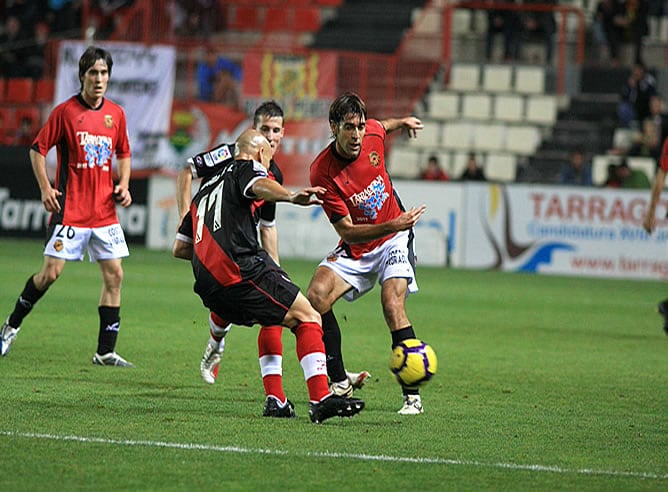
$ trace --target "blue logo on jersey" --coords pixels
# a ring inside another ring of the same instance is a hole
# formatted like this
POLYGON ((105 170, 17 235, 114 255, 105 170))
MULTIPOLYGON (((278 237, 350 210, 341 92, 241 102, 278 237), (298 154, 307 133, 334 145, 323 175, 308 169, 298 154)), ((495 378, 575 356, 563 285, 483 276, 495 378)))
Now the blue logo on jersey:
POLYGON ((373 220, 377 219, 378 211, 382 210, 383 205, 389 196, 389 194, 386 190, 386 186, 382 176, 378 176, 365 190, 350 197, 352 204, 357 207, 363 212, 365 216, 373 220))

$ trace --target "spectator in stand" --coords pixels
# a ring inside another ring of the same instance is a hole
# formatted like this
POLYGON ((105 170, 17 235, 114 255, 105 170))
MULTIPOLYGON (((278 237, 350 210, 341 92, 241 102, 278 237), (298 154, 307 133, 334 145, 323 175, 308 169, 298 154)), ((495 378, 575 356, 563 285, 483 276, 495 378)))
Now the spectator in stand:
POLYGON ((620 22, 622 13, 620 4, 615 0, 600 0, 597 5, 593 25, 593 32, 594 38, 599 47, 601 59, 609 57, 612 65, 616 67, 619 65, 619 47, 623 34, 623 30, 620 22))
POLYGON ((651 97, 657 93, 657 82, 653 75, 648 73, 643 63, 638 62, 633 64, 630 75, 621 91, 621 100, 618 109, 618 113, 621 125, 626 128, 637 126, 650 114, 649 102, 651 97))
MULTIPOLYGON (((556 32, 556 24, 553 11, 527 11, 523 17, 523 24, 525 41, 539 41, 545 44, 545 64, 551 64, 552 62, 554 47, 554 36, 556 32)), ((556 4, 555 0, 528 0, 523 3, 556 4)))
POLYGON ((461 175, 459 179, 463 181, 486 181, 486 177, 482 168, 478 163, 476 157, 474 153, 469 153, 465 169, 461 175))
POLYGON ((490 7, 487 11, 487 18, 486 49, 485 54, 488 61, 492 61, 492 54, 495 37, 500 34, 503 36, 504 50, 504 61, 511 61, 517 60, 519 56, 519 47, 521 31, 521 20, 517 11, 513 10, 508 10, 494 9, 494 3, 516 3, 515 0, 509 0, 505 2, 501 0, 488 0, 490 7))
POLYGON ((39 79, 43 77, 45 66, 45 57, 46 47, 49 40, 49 25, 45 22, 38 22, 34 27, 34 33, 33 42, 25 47, 24 63, 26 77, 27 76, 34 79, 39 79))
POLYGON ((25 47, 29 40, 22 27, 19 17, 10 14, 5 21, 4 31, 0 36, 0 45, 3 49, 0 52, 0 76, 7 77, 25 77, 25 67, 22 62, 25 56, 25 47))
POLYGON ((214 88, 217 76, 220 71, 227 70, 231 75, 237 84, 241 78, 241 69, 237 64, 226 58, 218 56, 217 52, 210 48, 206 51, 205 59, 198 64, 197 69, 198 95, 199 99, 205 101, 213 101, 214 97, 214 88))
POLYGON ((19 128, 16 130, 16 134, 14 140, 13 145, 29 147, 32 143, 36 135, 35 122, 28 116, 23 116, 19 124, 19 128))
POLYGON ((99 38, 106 39, 112 35, 118 26, 122 23, 124 14, 135 4, 134 0, 97 0, 92 2, 92 15, 96 18, 97 35, 99 38))
POLYGON ((580 148, 576 148, 571 151, 568 162, 564 163, 561 169, 560 184, 580 186, 592 186, 592 171, 590 163, 586 162, 584 151, 580 148))
POLYGON ((650 99, 650 114, 642 123, 641 130, 634 139, 634 141, 628 151, 628 156, 641 156, 650 157, 657 161, 660 159, 662 142, 668 137, 668 115, 664 111, 663 100, 659 94, 655 94, 650 99))
POLYGON ((52 35, 59 37, 79 37, 81 30, 81 23, 80 19, 81 9, 81 2, 73 0, 48 0, 48 9, 47 20, 49 24, 52 35))
POLYGON ((425 169, 421 172, 420 177, 422 180, 439 181, 448 181, 449 177, 447 173, 441 168, 439 161, 436 155, 431 155, 428 159, 425 169))
POLYGON ((227 68, 224 68, 215 74, 215 76, 212 101, 216 103, 221 104, 236 110, 241 110, 241 101, 239 88, 239 84, 231 70, 227 68))
POLYGON ((634 63, 642 63, 642 50, 643 38, 649 34, 649 26, 648 22, 649 8, 648 0, 626 0, 622 9, 621 23, 625 31, 626 37, 634 44, 634 63))
POLYGON ((605 186, 610 188, 633 189, 649 189, 651 186, 649 179, 643 170, 631 168, 624 159, 621 163, 608 165, 608 177, 605 183, 605 186))

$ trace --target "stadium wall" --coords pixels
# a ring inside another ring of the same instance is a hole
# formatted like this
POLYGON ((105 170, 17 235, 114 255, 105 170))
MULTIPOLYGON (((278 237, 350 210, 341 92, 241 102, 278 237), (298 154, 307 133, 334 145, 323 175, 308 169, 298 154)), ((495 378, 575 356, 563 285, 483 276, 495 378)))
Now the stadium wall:
MULTIPOLYGON (((415 249, 419 265, 498 270, 516 272, 662 280, 668 278, 668 219, 662 218, 654 234, 650 236, 642 228, 642 220, 648 205, 649 191, 515 184, 436 182, 407 181, 395 183, 405 207, 427 204, 427 211, 416 227, 415 249)), ((119 208, 119 215, 129 242, 155 249, 170 250, 178 222, 175 197, 175 177, 156 173, 145 177, 139 176, 132 180, 133 205, 128 209, 119 208)), ((0 237, 43 238, 48 215, 44 212, 25 147, 4 148, 0 163, 0 237)), ((279 203, 277 215, 281 257, 320 260, 336 246, 337 236, 320 207, 301 208, 279 203)), ((668 198, 659 201, 657 217, 667 217, 668 198)))

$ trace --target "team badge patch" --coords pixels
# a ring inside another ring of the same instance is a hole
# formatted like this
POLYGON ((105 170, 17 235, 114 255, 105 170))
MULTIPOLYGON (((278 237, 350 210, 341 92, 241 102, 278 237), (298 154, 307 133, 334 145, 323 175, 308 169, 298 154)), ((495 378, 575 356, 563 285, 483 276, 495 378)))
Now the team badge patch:
POLYGON ((104 119, 105 125, 108 128, 112 128, 113 124, 113 120, 112 115, 105 115, 104 119))
POLYGON ((329 262, 336 262, 338 258, 339 257, 335 254, 331 254, 327 256, 326 260, 329 262))
POLYGON ((380 156, 376 151, 372 151, 369 155, 370 163, 373 167, 378 167, 380 164, 380 156))
POLYGON ((62 251, 64 246, 62 240, 56 240, 53 245, 55 251, 59 252, 62 251))

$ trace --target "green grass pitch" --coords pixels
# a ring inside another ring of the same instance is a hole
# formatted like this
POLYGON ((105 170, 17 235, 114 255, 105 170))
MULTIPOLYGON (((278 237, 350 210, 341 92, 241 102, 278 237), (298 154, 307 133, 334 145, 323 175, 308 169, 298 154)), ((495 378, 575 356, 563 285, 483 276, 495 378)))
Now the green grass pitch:
MULTIPOLYGON (((207 339, 207 313, 192 290, 190 264, 171 258, 170 254, 132 247, 125 269, 118 352, 138 366, 130 370, 92 366, 91 360, 96 344, 100 275, 98 267, 87 262, 68 264, 62 276, 26 320, 9 356, 0 359, 0 490, 398 490, 668 490, 668 340, 655 309, 658 301, 668 296, 666 283, 576 278, 418 267, 419 293, 406 301, 417 335, 432 345, 439 356, 439 372, 423 391, 425 414, 411 418, 395 414, 401 403, 400 391, 389 372, 390 338, 381 314, 378 288, 354 304, 340 302, 335 309, 342 328, 345 362, 350 370, 369 370, 374 378, 358 393, 368 407, 354 419, 332 419, 317 427, 307 419, 308 399, 291 332, 283 334, 285 391, 296 406, 297 420, 274 420, 261 417, 263 394, 257 359, 256 329, 236 327, 230 332, 217 384, 208 386, 199 377, 199 361, 207 339)), ((41 266, 41 243, 3 239, 0 243, 0 316, 7 316, 28 276, 41 266)), ((284 260, 285 269, 304 290, 317 262, 284 260)))

